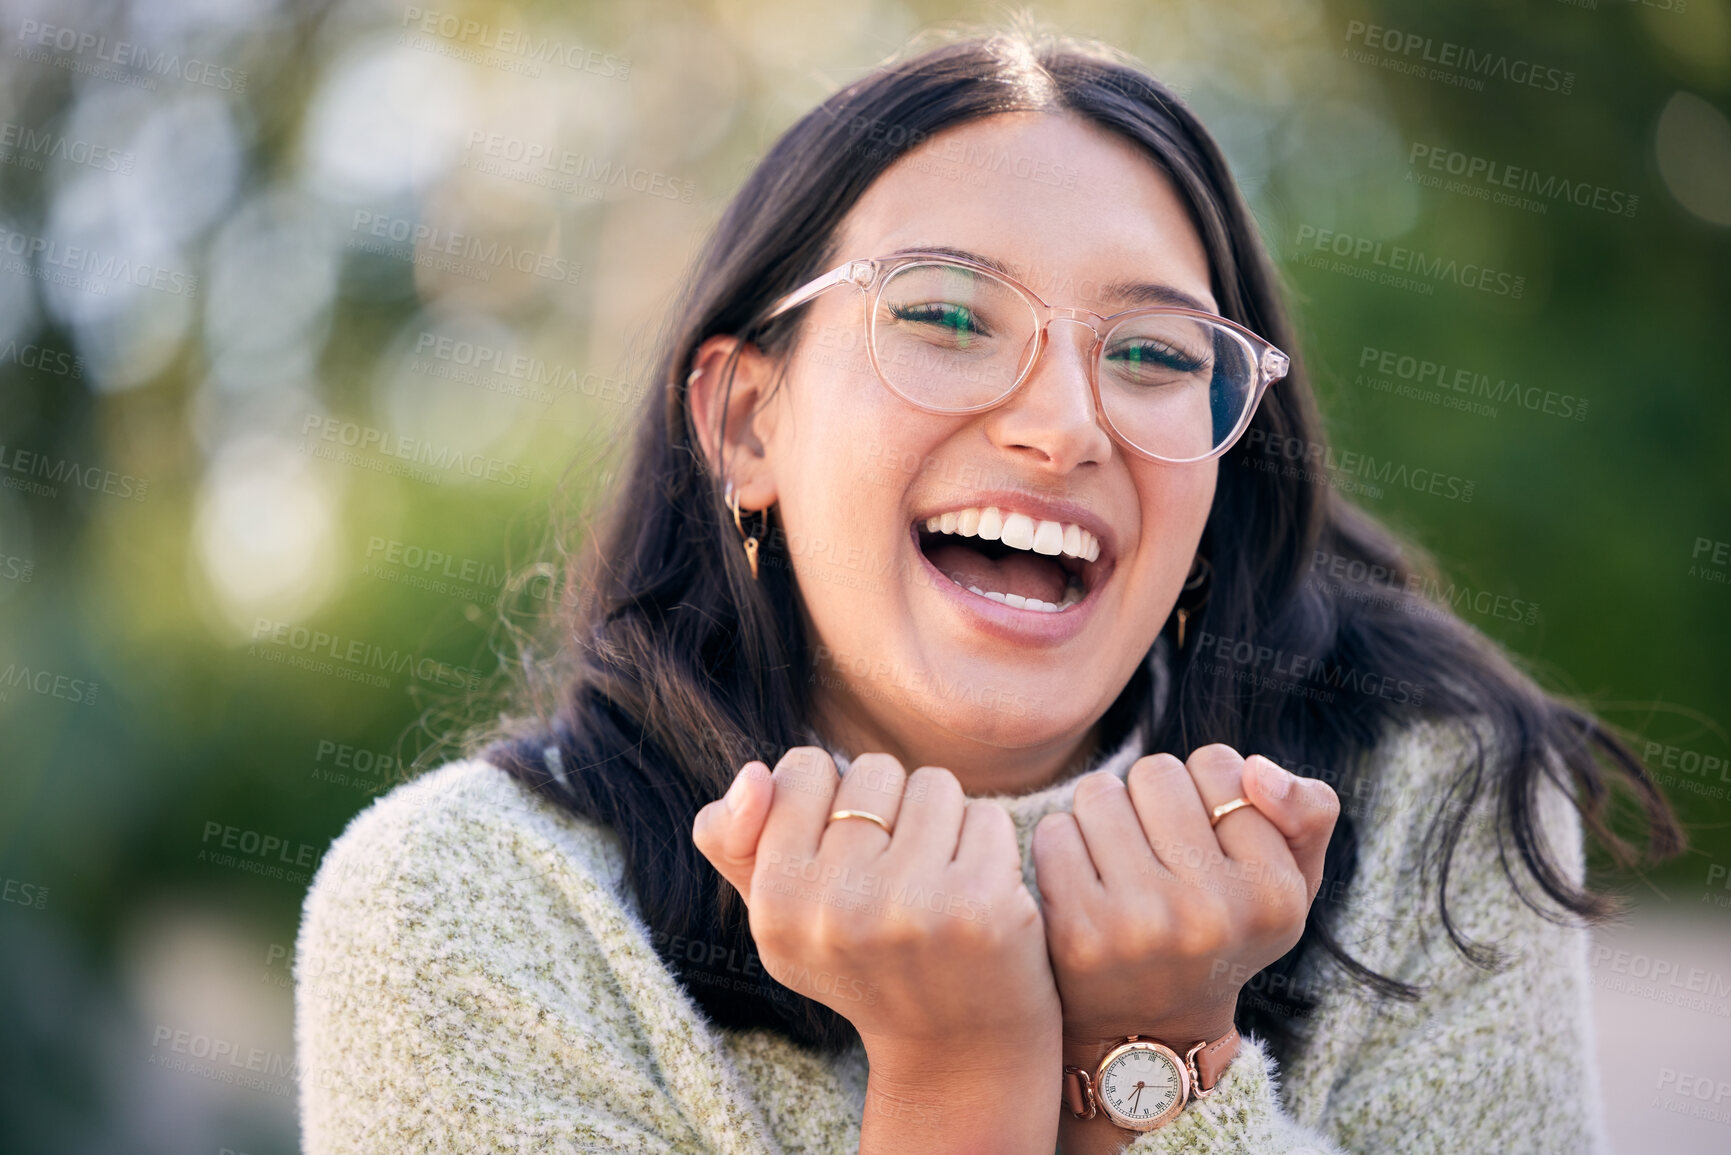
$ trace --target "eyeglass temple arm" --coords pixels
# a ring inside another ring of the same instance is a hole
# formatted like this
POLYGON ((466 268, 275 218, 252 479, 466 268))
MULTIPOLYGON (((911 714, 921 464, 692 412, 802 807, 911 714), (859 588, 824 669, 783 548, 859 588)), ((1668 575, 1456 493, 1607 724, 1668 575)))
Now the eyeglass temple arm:
POLYGON ((841 283, 850 282, 862 288, 870 285, 875 275, 875 263, 868 260, 861 260, 846 263, 820 276, 781 298, 766 317, 766 322, 808 302, 823 292, 841 283))

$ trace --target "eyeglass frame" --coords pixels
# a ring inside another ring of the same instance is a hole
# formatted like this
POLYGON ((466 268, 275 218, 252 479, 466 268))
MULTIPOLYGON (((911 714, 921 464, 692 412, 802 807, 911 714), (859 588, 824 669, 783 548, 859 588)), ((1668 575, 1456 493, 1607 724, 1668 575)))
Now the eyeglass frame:
POLYGON ((1014 397, 1031 377, 1047 345, 1049 325, 1054 320, 1070 320, 1088 326, 1096 337, 1089 355, 1089 381, 1097 417, 1120 444, 1141 457, 1164 464, 1183 465, 1206 461, 1225 453, 1244 435, 1268 387, 1287 376, 1291 358, 1270 342, 1232 320, 1206 311, 1179 306, 1141 306, 1106 316, 1081 308, 1052 306, 1027 285, 999 269, 945 252, 911 251, 888 257, 850 260, 779 298, 763 320, 765 324, 842 284, 851 284, 869 295, 862 320, 866 330, 866 354, 880 382, 898 398, 920 410, 935 414, 958 416, 990 411, 1014 397), (957 266, 1002 281, 1030 303, 1036 320, 1035 349, 1015 381, 998 399, 970 407, 946 408, 915 400, 891 383, 878 362, 875 335, 877 299, 891 274, 906 265, 925 262, 957 266), (1163 458, 1133 443, 1115 424, 1101 398, 1098 380, 1099 366, 1107 335, 1127 318, 1146 315, 1168 315, 1197 319, 1225 327, 1247 341, 1255 354, 1257 380, 1251 396, 1235 426, 1219 445, 1206 454, 1186 459, 1163 458))

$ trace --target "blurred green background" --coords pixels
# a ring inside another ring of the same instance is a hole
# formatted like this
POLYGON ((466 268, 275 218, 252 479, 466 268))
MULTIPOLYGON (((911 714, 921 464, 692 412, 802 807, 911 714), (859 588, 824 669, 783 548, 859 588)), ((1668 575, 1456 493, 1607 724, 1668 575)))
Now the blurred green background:
MULTIPOLYGON (((295 1150, 290 955, 308 872, 348 819, 413 765, 448 757, 451 738, 497 714, 510 629, 557 592, 538 562, 549 523, 582 515, 635 411, 657 322, 708 227, 775 135, 829 93, 929 28, 1005 17, 1000 6, 901 0, 561 3, 5 0, 0 38, 0 1085, 0 1151, 270 1152, 295 1150)), ((1436 590, 1555 689, 1585 698, 1647 749, 1694 838, 1689 856, 1625 888, 1724 924, 1731 842, 1731 361, 1731 7, 1722 0, 1385 4, 1275 0, 1081 0, 1028 6, 1035 19, 1124 48, 1183 93, 1222 142, 1290 284, 1310 365, 1338 447, 1467 482, 1470 501, 1347 474, 1364 505, 1437 554, 1451 582, 1436 590)))

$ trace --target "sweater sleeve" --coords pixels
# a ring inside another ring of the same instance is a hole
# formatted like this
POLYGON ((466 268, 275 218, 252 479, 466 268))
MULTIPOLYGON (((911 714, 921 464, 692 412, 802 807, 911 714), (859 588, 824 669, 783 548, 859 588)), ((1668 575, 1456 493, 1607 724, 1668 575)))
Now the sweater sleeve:
MULTIPOLYGON (((1134 1155, 1170 1155, 1230 1151, 1259 1155, 1336 1155, 1342 1153, 1469 1155, 1498 1150, 1575 1155, 1606 1151, 1593 1043, 1586 930, 1540 914, 1522 900, 1505 872, 1490 789, 1467 811, 1448 886, 1449 913, 1471 941, 1500 951, 1500 966, 1474 966, 1449 941, 1437 911, 1434 874, 1423 867, 1424 835, 1469 754, 1467 729, 1428 726, 1406 733, 1376 757, 1368 802, 1355 815, 1361 831, 1360 868, 1335 922, 1348 953, 1381 973, 1422 987, 1417 1003, 1378 998, 1331 963, 1314 963, 1302 981, 1319 1002, 1289 1069, 1279 1074, 1265 1047, 1249 1040, 1211 1098, 1190 1105, 1170 1126, 1137 1138, 1126 1150, 1134 1155)), ((1547 782, 1538 795, 1537 821, 1544 841, 1565 877, 1579 885, 1584 869, 1579 815, 1559 788, 1547 782)), ((1511 845, 1507 857, 1526 894, 1540 895, 1511 845)))
POLYGON ((740 1090, 705 1025, 678 1015, 684 1000, 613 891, 605 831, 549 820, 503 773, 473 762, 455 765, 401 789, 355 819, 325 858, 307 899, 296 951, 296 1033, 300 1060, 303 1145, 309 1155, 511 1151, 685 1153, 774 1151, 755 1106, 740 1090))

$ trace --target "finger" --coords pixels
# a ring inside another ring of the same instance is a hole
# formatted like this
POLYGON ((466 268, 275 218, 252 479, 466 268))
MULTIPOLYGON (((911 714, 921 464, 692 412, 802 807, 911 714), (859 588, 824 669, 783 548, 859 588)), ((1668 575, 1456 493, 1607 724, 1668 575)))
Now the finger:
MULTIPOLYGON (((1104 887, 1089 855, 1085 841, 1073 813, 1055 812, 1044 817, 1036 824, 1032 838, 1032 853, 1035 866, 1036 882, 1043 903, 1054 909, 1082 905, 1103 895, 1104 887)), ((1049 931, 1053 923, 1048 918, 1047 924, 1049 931)))
MULTIPOLYGON (((1221 817, 1211 830, 1222 853, 1237 863, 1269 865, 1278 869, 1290 865, 1291 859, 1283 836, 1253 807, 1241 807, 1221 817)), ((1215 744, 1194 750, 1187 765, 1203 805, 1212 815, 1213 809, 1245 795, 1243 768, 1245 760, 1231 747, 1215 744)))
POLYGON ((1127 775, 1128 792, 1147 840, 1159 864, 1178 876, 1189 878, 1201 872, 1210 853, 1218 853, 1217 844, 1209 828, 1209 820, 1194 781, 1185 764, 1167 752, 1138 759, 1127 775))
POLYGON ((856 758, 842 777, 831 804, 832 811, 849 809, 877 815, 889 826, 888 832, 867 820, 849 819, 827 822, 820 844, 821 850, 835 850, 854 860, 874 857, 888 850, 898 818, 907 774, 897 759, 885 753, 867 753, 856 758))
POLYGON ((925 765, 915 770, 906 782, 890 850, 937 870, 953 861, 957 851, 966 800, 958 780, 949 770, 925 765))
POLYGON ((1307 897, 1314 896, 1320 885, 1325 853, 1339 816, 1340 806, 1338 796, 1326 782, 1291 774, 1263 755, 1255 755, 1247 760, 1244 778, 1245 794, 1285 840, 1295 863, 1305 880, 1307 897))
POLYGON ((751 879, 760 838, 774 796, 774 784, 767 764, 754 760, 742 768, 724 797, 705 805, 695 817, 692 836, 696 846, 724 878, 737 889, 749 904, 751 879))
POLYGON ((760 859, 769 851, 783 857, 776 860, 806 861, 815 858, 838 783, 838 775, 832 758, 821 747, 792 747, 781 759, 774 770, 775 796, 760 841, 760 859))
POLYGON ((1145 883, 1156 869, 1157 863, 1147 835, 1123 781, 1109 772, 1097 771, 1087 775, 1076 785, 1071 811, 1087 848, 1087 852, 1097 874, 1107 888, 1114 889, 1145 883))
POLYGON ((1001 804, 987 800, 969 800, 965 802, 955 861, 957 880, 944 904, 944 913, 973 922, 987 922, 993 918, 993 897, 1005 895, 1004 884, 1008 881, 1018 889, 1006 895, 1011 905, 1005 914, 1019 905, 1032 909, 1032 900, 1023 887, 1022 860, 1014 822, 1001 804))
POLYGON ((987 878, 1003 869, 1012 869, 1019 879, 1021 872, 1021 859, 1013 821, 1001 804, 987 800, 966 800, 954 861, 958 866, 979 867, 981 878, 987 878))

